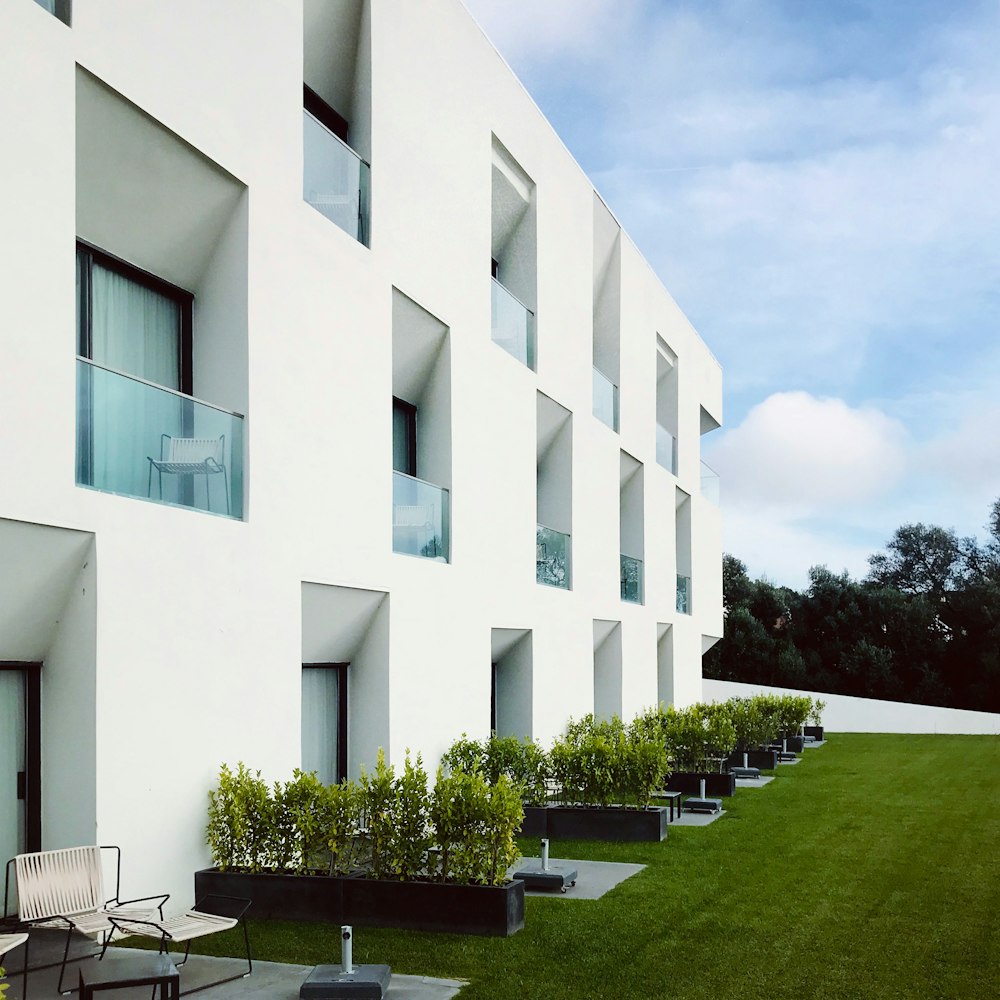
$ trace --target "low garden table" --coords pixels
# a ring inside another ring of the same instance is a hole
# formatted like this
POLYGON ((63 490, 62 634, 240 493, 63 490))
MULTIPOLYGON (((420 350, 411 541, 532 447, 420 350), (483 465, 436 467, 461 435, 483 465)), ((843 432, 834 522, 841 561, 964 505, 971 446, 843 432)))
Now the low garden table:
POLYGON ((79 969, 79 990, 80 1000, 93 1000, 96 992, 136 986, 154 986, 160 986, 160 1000, 179 1000, 179 972, 168 955, 137 951, 132 955, 107 955, 101 960, 84 963, 79 969))
POLYGON ((653 792, 651 798, 659 800, 667 800, 669 809, 669 821, 673 822, 674 816, 675 802, 677 809, 677 813, 680 817, 681 810, 680 801, 682 793, 679 791, 673 791, 663 790, 653 792))

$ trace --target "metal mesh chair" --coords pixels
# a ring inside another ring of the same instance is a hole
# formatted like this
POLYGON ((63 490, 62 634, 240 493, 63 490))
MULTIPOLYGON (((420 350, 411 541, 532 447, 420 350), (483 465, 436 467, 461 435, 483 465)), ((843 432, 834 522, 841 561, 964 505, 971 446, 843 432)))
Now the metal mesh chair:
POLYGON ((95 938, 104 935, 106 939, 112 929, 111 914, 145 920, 161 912, 169 893, 123 901, 119 900, 121 855, 118 847, 85 846, 18 855, 6 864, 4 911, 7 916, 11 868, 15 874, 19 921, 23 928, 65 928, 67 933, 57 990, 64 993, 63 981, 73 932, 95 938), (104 896, 102 851, 113 850, 118 855, 115 894, 110 900, 104 896))
POLYGON ((105 939, 102 958, 115 932, 150 937, 159 941, 159 952, 169 954, 171 944, 185 943, 183 959, 175 963, 178 969, 184 966, 189 957, 191 942, 196 938, 231 929, 240 924, 242 928, 248 966, 247 971, 181 992, 182 996, 252 975, 252 959, 245 915, 251 904, 249 899, 217 895, 207 895, 196 902, 193 908, 177 916, 167 918, 138 920, 124 914, 111 916, 112 931, 105 939))
POLYGON ((158 474, 159 492, 161 500, 163 495, 163 475, 205 476, 206 509, 210 510, 209 476, 222 474, 225 489, 226 513, 230 514, 230 499, 227 473, 225 463, 225 434, 215 438, 190 438, 174 437, 165 433, 161 436, 161 455, 158 460, 148 456, 149 468, 147 495, 151 497, 152 474, 155 468, 158 474))

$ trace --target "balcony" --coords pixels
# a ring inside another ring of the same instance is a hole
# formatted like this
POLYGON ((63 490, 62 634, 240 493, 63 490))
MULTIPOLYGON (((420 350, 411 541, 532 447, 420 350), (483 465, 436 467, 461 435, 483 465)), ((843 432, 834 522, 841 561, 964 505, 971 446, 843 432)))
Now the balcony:
POLYGON ((430 559, 440 562, 448 562, 450 558, 450 498, 448 490, 394 470, 393 475, 393 552, 430 559))
POLYGON ((622 601, 639 604, 643 604, 643 563, 640 559, 622 554, 620 558, 620 592, 622 601))
POLYGON ((593 414, 613 431, 618 432, 619 428, 619 388, 597 368, 593 367, 593 414))
POLYGON ((691 578, 687 576, 677 575, 676 580, 676 611, 679 613, 689 615, 691 614, 691 578))
POLYGON ((536 579, 539 584, 570 590, 570 536, 542 525, 536 525, 536 579))
POLYGON ((368 163, 308 111, 304 111, 304 144, 303 155, 304 167, 303 196, 306 201, 334 223, 365 246, 369 244, 369 198, 370 168, 368 163))
POLYGON ((97 365, 90 360, 77 357, 77 429, 76 484, 105 492, 242 519, 243 513, 243 417, 168 388, 97 365))
POLYGON ((676 476, 677 472, 677 438, 661 425, 656 424, 656 459, 658 464, 676 476))
POLYGON ((718 506, 720 502, 720 479, 719 474, 703 461, 701 461, 701 492, 704 497, 718 506))
POLYGON ((535 370, 535 343, 534 314, 509 291, 494 278, 492 282, 492 341, 498 345, 530 369, 535 370))

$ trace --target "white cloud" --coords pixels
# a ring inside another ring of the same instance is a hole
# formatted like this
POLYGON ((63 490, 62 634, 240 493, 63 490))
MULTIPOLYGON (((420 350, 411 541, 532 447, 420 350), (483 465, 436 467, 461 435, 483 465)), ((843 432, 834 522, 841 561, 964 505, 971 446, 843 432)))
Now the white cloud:
POLYGON ((739 426, 723 432, 715 446, 708 449, 709 461, 722 476, 728 509, 750 506, 759 514, 764 510, 779 512, 781 517, 809 518, 844 509, 851 504, 867 502, 890 493, 906 470, 907 436, 901 424, 873 407, 852 408, 840 399, 819 398, 802 391, 775 393, 753 408, 739 426))

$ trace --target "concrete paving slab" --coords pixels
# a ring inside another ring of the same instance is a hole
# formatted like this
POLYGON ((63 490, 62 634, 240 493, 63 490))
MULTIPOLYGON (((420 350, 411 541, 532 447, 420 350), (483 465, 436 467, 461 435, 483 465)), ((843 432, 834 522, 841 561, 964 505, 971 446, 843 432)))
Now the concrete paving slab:
POLYGON ((705 813, 683 812, 679 817, 672 826, 697 827, 707 826, 726 815, 726 810, 724 809, 716 813, 705 813))
POLYGON ((736 788, 759 788, 764 786, 774 780, 773 776, 767 776, 763 775, 756 779, 744 779, 736 778, 736 788))
MULTIPOLYGON (((550 858, 550 865, 559 865, 578 869, 576 886, 567 886, 565 894, 560 891, 526 890, 525 896, 538 896, 562 899, 598 899, 630 877, 647 867, 642 864, 604 862, 550 858)), ((511 873, 526 865, 540 864, 540 858, 527 857, 522 859, 510 869, 511 873)))
MULTIPOLYGON (((300 986, 314 966, 281 964, 254 960, 252 975, 205 990, 200 996, 208 1000, 298 1000, 300 986)), ((466 983, 462 981, 418 976, 393 974, 385 997, 389 1000, 452 1000, 466 983)), ((245 960, 193 955, 181 970, 181 990, 187 991, 226 976, 235 975, 246 969, 245 960)), ((28 990, 31 1000, 62 1000, 56 989, 60 969, 57 964, 54 968, 34 969, 28 973, 28 990)), ((61 960, 64 934, 35 930, 31 942, 31 964, 61 960)), ((113 991, 114 1000, 149 1000, 150 987, 113 991)), ((6 1000, 22 1000, 20 974, 8 977, 10 985, 6 1000)), ((93 951, 86 940, 75 936, 71 956, 89 954, 93 951)), ((67 966, 66 983, 76 988, 79 963, 72 962, 67 966)), ((110 948, 108 954, 135 954, 129 949, 110 948)), ((94 957, 84 961, 97 961, 94 957)))

